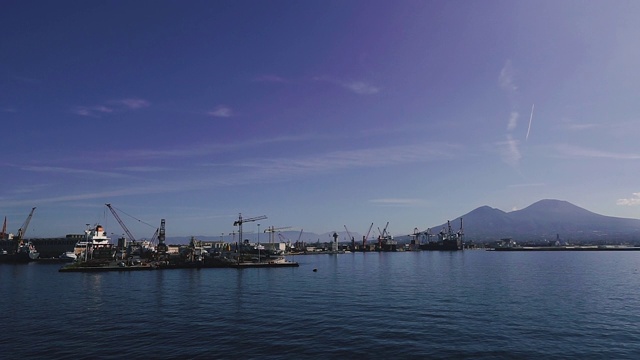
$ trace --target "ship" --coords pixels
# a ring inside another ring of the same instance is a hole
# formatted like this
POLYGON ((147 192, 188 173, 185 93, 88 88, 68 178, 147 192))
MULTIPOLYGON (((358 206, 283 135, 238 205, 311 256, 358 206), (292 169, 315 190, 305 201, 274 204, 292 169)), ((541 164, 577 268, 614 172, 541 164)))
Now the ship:
POLYGON ((0 262, 5 263, 25 263, 38 259, 39 254, 33 243, 23 238, 36 208, 34 206, 29 214, 23 225, 19 228, 17 235, 9 234, 6 231, 7 226, 6 225, 7 219, 5 217, 1 233, 0 234, 0 262))
POLYGON ((111 242, 102 225, 96 224, 96 225, 85 230, 85 236, 81 241, 77 242, 74 248, 74 253, 76 256, 78 262, 82 262, 90 264, 99 264, 111 261, 114 259, 116 249, 111 242))
MULTIPOLYGON (((31 242, 27 241, 17 241, 17 247, 9 247, 8 249, 4 249, 0 250, 0 263, 26 263, 35 260, 39 257, 39 254, 35 247, 31 242)), ((15 240, 9 240, 15 243, 15 240)))
POLYGON ((42 238, 34 238, 30 239, 31 243, 38 249, 40 259, 45 258, 49 259, 58 257, 67 252, 73 252, 75 245, 85 238, 85 234, 68 234, 64 237, 42 238))
POLYGON ((427 241, 419 245, 419 250, 436 251, 454 251, 463 250, 463 226, 462 219, 460 219, 460 231, 453 233, 450 221, 447 221, 447 229, 443 229, 439 232, 437 241, 431 241, 432 234, 429 228, 423 233, 426 237, 427 241))

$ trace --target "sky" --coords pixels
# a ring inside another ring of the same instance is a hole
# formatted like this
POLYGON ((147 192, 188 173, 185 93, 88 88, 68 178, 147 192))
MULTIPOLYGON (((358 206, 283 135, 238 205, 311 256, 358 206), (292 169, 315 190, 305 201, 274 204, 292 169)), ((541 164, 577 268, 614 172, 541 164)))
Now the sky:
POLYGON ((0 216, 7 216, 8 231, 15 233, 36 206, 26 237, 50 237, 82 232, 87 224, 101 223, 112 235, 124 232, 104 204, 111 203, 136 238, 150 238, 161 219, 166 219, 168 236, 217 236, 238 230, 232 225, 237 218, 268 217, 244 223, 244 231, 258 233, 270 225, 319 233, 344 230, 365 234, 371 223, 399 236, 448 221, 484 205, 511 212, 543 199, 561 199, 602 215, 640 219, 640 45, 640 1, 408 1, 347 0, 181 1, 5 1, 0 2, 0 103, 1 131, 0 216))

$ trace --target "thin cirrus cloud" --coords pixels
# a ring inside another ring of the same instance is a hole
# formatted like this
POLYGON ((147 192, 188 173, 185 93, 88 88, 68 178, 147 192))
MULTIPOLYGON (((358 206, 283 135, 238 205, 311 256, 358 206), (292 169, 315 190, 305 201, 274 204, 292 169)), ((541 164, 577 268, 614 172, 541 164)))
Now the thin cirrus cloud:
POLYGON ((123 106, 129 109, 138 109, 148 107, 150 106, 150 103, 143 99, 131 98, 129 99, 115 100, 111 103, 123 106))
POLYGON ((377 167, 398 164, 429 162, 453 157, 459 147, 455 145, 438 143, 426 145, 421 144, 362 149, 347 151, 336 151, 318 155, 299 158, 275 158, 254 160, 236 163, 237 166, 251 168, 258 171, 249 171, 250 175, 258 173, 262 176, 283 176, 308 175, 345 169, 377 167))
POLYGON ((114 111, 112 108, 106 106, 100 105, 95 106, 78 106, 73 108, 72 111, 75 115, 94 117, 100 117, 101 114, 108 114, 114 111))
POLYGON ((419 199, 405 198, 383 198, 381 199, 373 199, 369 200, 369 202, 376 205, 389 206, 414 206, 422 204, 423 200, 419 199))
POLYGON ((264 74, 266 75, 262 75, 255 78, 254 81, 259 82, 284 83, 288 83, 290 81, 280 76, 271 74, 264 74))
POLYGON ((150 103, 146 100, 137 98, 128 98, 124 99, 107 101, 106 104, 102 104, 91 106, 77 106, 72 109, 72 113, 82 116, 95 117, 116 112, 128 110, 134 110, 149 107, 150 103))
POLYGON ((555 146, 556 152, 562 156, 576 158, 599 158, 604 159, 627 160, 636 160, 640 159, 640 154, 634 153, 620 153, 604 151, 565 144, 555 146))
POLYGON ((376 94, 380 92, 381 88, 370 83, 363 81, 355 80, 345 81, 336 79, 331 77, 321 76, 317 76, 312 79, 315 81, 324 82, 340 86, 356 94, 363 95, 367 95, 376 94))
POLYGON ((225 118, 232 117, 234 114, 233 110, 229 107, 224 105, 219 105, 213 110, 208 112, 207 114, 214 117, 218 117, 225 118))
POLYGON ((357 94, 367 95, 368 94, 375 94, 380 92, 380 88, 372 85, 368 83, 360 81, 341 83, 342 86, 348 89, 357 94))
POLYGON ((69 174, 74 175, 85 175, 89 177, 94 177, 98 176, 102 177, 119 178, 125 178, 130 176, 122 174, 111 172, 89 170, 59 167, 43 166, 25 166, 20 168, 25 171, 45 173, 69 174))
MULTIPOLYGON (((449 144, 421 144, 390 147, 362 149, 349 151, 339 151, 305 157, 250 160, 251 161, 228 163, 219 165, 235 167, 237 171, 232 171, 219 175, 213 182, 210 178, 180 179, 176 181, 162 181, 155 184, 135 187, 130 184, 125 188, 117 188, 102 193, 80 194, 70 194, 39 199, 38 202, 56 202, 118 196, 174 192, 181 192, 187 190, 209 189, 215 187, 243 184, 252 184, 286 180, 298 177, 310 176, 320 173, 357 168, 368 168, 403 163, 417 163, 426 162, 454 156, 460 146, 449 144)), ((58 173, 76 176, 127 177, 123 174, 66 168, 46 167, 37 167, 33 166, 22 168, 28 171, 58 173)), ((394 201, 378 199, 377 204, 384 205, 407 206, 420 204, 419 201, 407 199, 394 201)), ((137 168, 133 167, 120 170, 147 171, 160 170, 155 168, 137 168)))

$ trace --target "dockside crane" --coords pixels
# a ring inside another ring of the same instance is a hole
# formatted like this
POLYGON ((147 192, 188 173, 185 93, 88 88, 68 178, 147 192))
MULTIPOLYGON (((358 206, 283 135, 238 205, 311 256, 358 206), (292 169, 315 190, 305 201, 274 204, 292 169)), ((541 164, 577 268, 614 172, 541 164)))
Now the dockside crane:
POLYGON ((2 230, 0 233, 0 240, 4 240, 6 236, 6 227, 7 219, 5 215, 2 230))
POLYGON ((110 203, 106 203, 108 204, 105 204, 109 209, 122 228, 125 232, 129 238, 130 241, 135 242, 136 242, 136 239, 126 226, 117 213, 112 207, 110 203))
POLYGON ((354 251, 355 251, 355 239, 351 234, 345 224, 344 227, 350 239, 351 243, 351 250, 354 251))
POLYGON ((378 230, 380 233, 380 235, 378 239, 378 247, 381 249, 386 246, 389 240, 390 240, 390 236, 387 230, 389 223, 388 221, 382 231, 378 228, 378 230))
POLYGON ((294 245, 297 250, 301 250, 303 248, 303 244, 300 243, 301 237, 303 233, 303 229, 301 229, 298 237, 294 245))
POLYGON ((165 244, 166 236, 165 223, 165 219, 161 219, 161 224, 159 229, 158 230, 158 240, 157 251, 161 254, 165 253, 168 251, 168 247, 166 243, 165 244))
POLYGON ((370 233, 373 226, 373 222, 372 222, 366 234, 366 235, 363 236, 363 243, 362 241, 363 251, 364 251, 366 245, 366 241, 369 236, 370 233))
POLYGON ((23 224, 19 229, 17 235, 17 242, 20 243, 23 241, 24 235, 26 232, 33 215, 34 211, 35 211, 36 207, 33 207, 30 212, 27 218, 23 224))

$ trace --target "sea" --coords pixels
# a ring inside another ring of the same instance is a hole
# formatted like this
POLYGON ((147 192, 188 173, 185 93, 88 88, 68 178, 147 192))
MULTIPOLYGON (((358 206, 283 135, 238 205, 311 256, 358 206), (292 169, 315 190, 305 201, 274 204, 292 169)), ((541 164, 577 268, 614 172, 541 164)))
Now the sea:
POLYGON ((60 263, 0 264, 0 358, 6 359, 409 359, 640 359, 640 252, 609 251, 577 252, 504 252, 467 250, 456 252, 349 253, 296 256, 290 259, 301 264, 296 268, 221 269, 191 269, 96 273, 59 273, 60 263))

